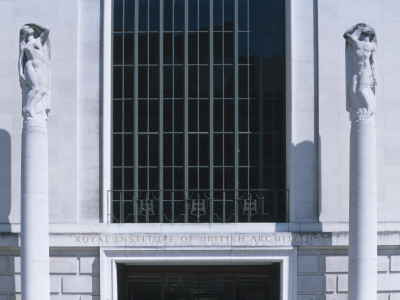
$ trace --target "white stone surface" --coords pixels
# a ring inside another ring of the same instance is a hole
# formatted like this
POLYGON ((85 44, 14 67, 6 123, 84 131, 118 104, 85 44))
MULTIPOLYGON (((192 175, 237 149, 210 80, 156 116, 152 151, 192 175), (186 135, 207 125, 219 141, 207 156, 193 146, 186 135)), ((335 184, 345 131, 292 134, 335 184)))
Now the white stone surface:
POLYGON ((388 256, 378 256, 377 267, 377 271, 380 272, 385 272, 389 271, 389 260, 388 256))
POLYGON ((50 273, 53 274, 77 274, 78 272, 78 259, 75 257, 51 257, 50 260, 50 273))
POLYGON ((383 291, 389 292, 390 291, 399 291, 400 289, 400 284, 399 286, 400 280, 400 273, 394 273, 390 274, 378 274, 377 279, 378 277, 378 290, 383 291))
POLYGON ((325 259, 325 272, 330 273, 343 273, 348 271, 348 257, 346 256, 326 256, 325 259))
POLYGON ((348 290, 348 276, 346 275, 339 275, 338 278, 338 292, 347 292, 348 290))
POLYGON ((390 257, 390 271, 395 272, 399 272, 400 270, 400 255, 394 255, 390 257))
POLYGON ((100 266, 99 257, 81 257, 80 260, 80 273, 83 274, 99 274, 100 270, 100 266))
POLYGON ((297 261, 298 262, 297 271, 300 273, 317 273, 319 270, 319 256, 315 255, 299 255, 297 261))
POLYGON ((90 276, 86 275, 80 276, 63 276, 62 281, 62 292, 65 294, 73 293, 74 294, 99 294, 100 290, 99 281, 99 277, 90 276))

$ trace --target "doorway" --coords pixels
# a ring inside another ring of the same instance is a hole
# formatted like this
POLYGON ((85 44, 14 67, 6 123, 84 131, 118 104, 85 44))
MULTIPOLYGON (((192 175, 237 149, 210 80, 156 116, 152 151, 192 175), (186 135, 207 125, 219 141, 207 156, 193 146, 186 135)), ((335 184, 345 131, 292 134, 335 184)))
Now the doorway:
POLYGON ((259 266, 175 266, 151 267, 135 266, 123 264, 118 264, 118 299, 123 300, 279 300, 280 282, 280 263, 274 263, 267 265, 259 266))

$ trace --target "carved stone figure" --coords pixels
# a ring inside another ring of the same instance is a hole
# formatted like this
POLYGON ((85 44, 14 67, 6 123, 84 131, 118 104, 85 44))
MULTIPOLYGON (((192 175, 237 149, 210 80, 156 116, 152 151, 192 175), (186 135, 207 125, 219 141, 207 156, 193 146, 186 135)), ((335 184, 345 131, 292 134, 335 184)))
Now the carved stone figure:
POLYGON ((22 113, 25 118, 46 118, 50 110, 50 53, 50 49, 49 30, 36 24, 25 24, 20 31, 20 46, 18 66, 20 84, 22 91, 22 113))
POLYGON ((375 113, 375 100, 377 80, 376 77, 376 59, 377 41, 375 31, 372 26, 362 23, 358 23, 347 30, 343 36, 346 40, 346 109, 350 112, 350 121, 356 121, 368 119, 375 113))

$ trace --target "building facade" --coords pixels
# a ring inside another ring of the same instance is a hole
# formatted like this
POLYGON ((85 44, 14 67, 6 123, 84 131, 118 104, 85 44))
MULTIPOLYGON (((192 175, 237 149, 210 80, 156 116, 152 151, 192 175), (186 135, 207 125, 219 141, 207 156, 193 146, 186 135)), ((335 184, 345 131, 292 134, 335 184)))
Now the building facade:
POLYGON ((19 30, 25 23, 37 23, 50 29, 52 82, 52 105, 48 120, 49 157, 50 287, 51 299, 299 299, 303 300, 348 299, 349 187, 349 158, 350 120, 346 111, 344 30, 360 21, 375 26, 378 40, 377 61, 379 67, 376 105, 378 202, 378 300, 400 299, 400 221, 398 200, 400 165, 399 151, 396 85, 400 60, 397 50, 400 44, 394 30, 400 25, 397 15, 400 5, 396 0, 337 1, 312 0, 68 0, 0 1, 1 78, 0 151, 0 300, 20 299, 21 293, 20 227, 21 219, 21 93, 17 73, 19 30))

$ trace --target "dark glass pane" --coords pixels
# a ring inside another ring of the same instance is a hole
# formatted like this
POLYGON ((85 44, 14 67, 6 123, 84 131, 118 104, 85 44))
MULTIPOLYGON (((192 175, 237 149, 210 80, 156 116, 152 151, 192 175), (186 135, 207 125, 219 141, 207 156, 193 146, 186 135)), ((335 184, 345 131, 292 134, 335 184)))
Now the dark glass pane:
POLYGON ((217 98, 222 98, 222 94, 223 88, 222 84, 223 74, 223 67, 221 66, 214 66, 214 97, 217 98))
POLYGON ((164 0, 164 30, 169 31, 173 30, 172 29, 172 20, 173 12, 172 14, 173 8, 173 0, 164 0))
MULTIPOLYGON (((198 169, 196 168, 189 168, 189 189, 198 189, 198 169)), ((191 198, 195 198, 196 196, 195 194, 191 193, 190 193, 189 197, 191 198)))
POLYGON ((284 99, 276 99, 274 102, 274 126, 275 132, 280 132, 284 133, 285 131, 285 103, 284 99))
POLYGON ((214 134, 214 165, 217 166, 222 166, 223 164, 223 155, 224 151, 223 146, 223 135, 221 134, 214 134))
POLYGON ((259 97, 258 84, 258 72, 257 67, 253 66, 250 66, 249 69, 249 96, 252 98, 257 98, 259 97))
POLYGON ((171 64, 173 60, 172 59, 173 56, 172 53, 173 48, 172 43, 172 33, 164 33, 164 46, 163 44, 164 50, 163 48, 164 56, 164 64, 171 64))
POLYGON ((234 130, 234 123, 235 125, 234 118, 234 101, 232 100, 224 100, 224 131, 227 132, 233 132, 234 130))
POLYGON ((263 140, 263 147, 262 151, 263 159, 263 166, 272 165, 274 161, 273 153, 274 145, 273 134, 265 134, 262 136, 263 140))
MULTIPOLYGON (((148 164, 147 159, 148 161, 148 135, 139 135, 138 138, 138 150, 139 148, 138 155, 138 162, 139 166, 147 166, 148 164)), ((139 173, 139 175, 139 180, 141 177, 139 173)))
POLYGON ((214 103, 214 121, 213 119, 214 125, 214 131, 219 132, 221 132, 223 129, 222 125, 223 117, 223 111, 222 100, 215 100, 214 103))
POLYGON ((139 67, 138 70, 139 73, 138 78, 139 76, 138 83, 138 92, 139 98, 147 98, 148 92, 148 68, 146 67, 139 67))
POLYGON ((198 166, 198 154, 199 156, 198 147, 198 135, 194 135, 193 134, 189 135, 189 143, 188 141, 189 147, 189 151, 188 155, 189 159, 189 165, 192 166, 198 166))
POLYGON ((202 31, 208 31, 209 23, 209 0, 199 0, 199 30, 202 31))
POLYGON ((122 64, 122 47, 123 41, 122 43, 123 37, 123 35, 121 34, 114 34, 113 47, 113 64, 115 65, 122 64))
MULTIPOLYGON (((214 188, 217 189, 222 189, 223 187, 223 169, 221 168, 214 168, 214 188)), ((222 197, 222 195, 218 195, 221 193, 216 193, 214 196, 215 199, 221 199, 222 197)), ((222 217, 222 214, 221 215, 222 217)))
POLYGON ((215 34, 214 32, 214 63, 216 64, 220 64, 222 63, 222 59, 223 39, 223 34, 221 33, 216 32, 215 34))
POLYGON ((149 33, 149 63, 152 64, 158 64, 159 62, 159 34, 157 33, 149 33))
POLYGON ((258 13, 259 9, 258 4, 258 0, 248 0, 249 2, 249 15, 251 16, 249 19, 249 30, 252 31, 258 31, 258 13))
POLYGON ((122 166, 122 149, 123 151, 122 142, 122 135, 118 134, 114 134, 113 137, 113 166, 122 166))
POLYGON ((224 63, 227 64, 233 64, 233 56, 234 50, 233 52, 234 47, 233 38, 233 33, 231 32, 225 32, 224 35, 224 63))
POLYGON ((199 103, 199 131, 202 132, 207 132, 209 129, 209 101, 204 100, 200 100, 199 103))
POLYGON ((172 132, 173 116, 173 111, 172 107, 173 101, 169 100, 164 100, 164 107, 163 111, 164 117, 164 132, 172 132))
POLYGON ((114 0, 114 31, 122 31, 123 29, 123 0, 114 0))
POLYGON ((127 64, 133 64, 133 34, 129 33, 131 34, 125 34, 124 37, 125 38, 124 45, 124 63, 127 64))
POLYGON ((259 147, 258 149, 259 143, 259 138, 258 134, 250 134, 249 137, 249 162, 250 166, 258 166, 258 155, 259 147))
POLYGON ((286 146, 285 139, 285 134, 283 133, 281 134, 274 134, 274 158, 275 158, 278 165, 284 165, 285 157, 286 149, 285 151, 286 146))
POLYGON ((175 67, 174 70, 174 97, 177 98, 183 98, 184 86, 184 80, 183 67, 175 67))
POLYGON ((164 92, 164 98, 171 98, 173 97, 172 93, 173 89, 173 70, 172 66, 168 66, 164 67, 164 74, 163 78, 164 82, 163 84, 164 92))
POLYGON ((114 67, 113 70, 113 94, 114 98, 122 98, 122 67, 114 67))
POLYGON ((213 0, 212 2, 214 6, 213 9, 213 16, 214 30, 217 31, 221 31, 222 29, 222 19, 223 21, 222 14, 222 5, 223 1, 221 0, 213 0))
POLYGON ((249 36, 249 63, 254 64, 258 64, 259 46, 259 34, 257 33, 250 33, 249 36))
POLYGON ((139 49, 138 50, 138 56, 139 64, 147 64, 148 62, 148 38, 147 33, 139 33, 138 38, 138 45, 139 49))
POLYGON ((113 104, 113 132, 121 132, 122 130, 122 121, 123 115, 122 110, 123 106, 122 101, 115 101, 114 99, 113 104))
POLYGON ((124 29, 126 31, 133 31, 134 17, 134 0, 125 0, 125 10, 124 29))
POLYGON ((159 101, 157 100, 151 100, 148 102, 149 112, 149 131, 152 132, 158 132, 159 128, 159 101))
POLYGON ((175 134, 174 137, 174 165, 177 166, 182 166, 183 164, 183 156, 184 158, 183 152, 184 148, 183 147, 183 135, 181 134, 175 134))
POLYGON ((189 64, 196 64, 197 62, 197 58, 198 44, 197 46, 198 33, 193 32, 192 34, 192 32, 188 34, 188 56, 189 64))
POLYGON ((233 66, 224 66, 224 97, 227 98, 233 98, 234 90, 234 71, 233 66))
MULTIPOLYGON (((234 168, 232 167, 228 167, 230 168, 224 168, 224 188, 226 189, 233 190, 234 188, 234 184, 235 180, 234 175, 234 168)), ((227 193, 227 199, 230 200, 234 199, 234 195, 233 192, 231 193, 227 193)), ((232 206, 231 211, 228 215, 233 215, 233 208, 232 206)))
POLYGON ((188 76, 189 84, 189 98, 197 98, 198 86, 198 67, 196 66, 189 66, 189 72, 188 76))
POLYGON ((271 33, 264 33, 262 36, 263 39, 262 44, 262 48, 263 48, 262 52, 263 58, 263 62, 266 60, 271 60, 272 58, 273 42, 271 33))
POLYGON ((232 31, 233 29, 233 15, 234 9, 233 10, 234 3, 233 5, 234 1, 232 0, 224 0, 224 30, 227 31, 232 31))
POLYGON ((248 62, 248 39, 248 34, 246 33, 239 33, 238 36, 238 50, 239 60, 238 58, 239 64, 247 64, 248 62))
POLYGON ((240 134, 239 137, 239 165, 243 166, 247 166, 249 162, 248 159, 248 148, 249 144, 248 139, 248 135, 246 134, 240 134))
POLYGON ((210 185, 209 184, 209 169, 207 168, 200 168, 199 171, 199 189, 209 189, 210 185))
POLYGON ((284 28, 284 0, 274 0, 274 26, 275 30, 283 30, 284 28))
POLYGON ((239 66, 239 89, 239 97, 242 98, 247 98, 248 96, 248 67, 246 66, 239 66))
POLYGON ((199 96, 202 98, 208 98, 209 96, 209 67, 207 66, 199 66, 199 96))
POLYGON ((171 190, 173 188, 172 185, 172 181, 173 177, 172 174, 173 169, 172 168, 168 168, 164 167, 163 169, 164 185, 164 190, 171 190))
MULTIPOLYGON (((149 135, 149 165, 152 166, 158 166, 159 158, 159 152, 158 135, 156 135, 152 134, 154 135, 149 135)), ((156 177, 150 177, 152 178, 151 182, 158 182, 158 180, 156 180, 156 177)))
POLYGON ((133 135, 131 134, 125 134, 124 136, 123 134, 124 140, 124 164, 125 166, 129 166, 133 165, 133 135))
POLYGON ((159 68, 155 66, 151 66, 150 68, 149 66, 149 82, 150 86, 149 91, 149 97, 152 98, 158 98, 159 96, 159 68))
POLYGON ((263 107, 263 120, 264 132, 273 132, 274 130, 273 117, 274 119, 274 108, 276 101, 274 100, 264 100, 263 107))
MULTIPOLYGON (((172 148, 173 144, 172 139, 172 135, 170 134, 164 134, 163 139, 164 139, 163 156, 163 162, 164 166, 170 166, 172 165, 172 161, 173 153, 172 148)), ((169 188, 167 187, 163 187, 167 189, 169 188)))
POLYGON ((269 299, 269 295, 271 288, 270 286, 271 282, 266 275, 250 274, 246 275, 242 275, 238 274, 236 284, 236 291, 235 289, 237 299, 255 300, 264 299, 269 299))
POLYGON ((274 83, 274 77, 278 75, 279 74, 274 74, 273 69, 272 61, 268 59, 264 59, 263 70, 263 82, 262 86, 263 90, 263 96, 266 97, 272 98, 273 97, 274 83))
POLYGON ((196 0, 192 0, 188 2, 188 23, 189 21, 188 28, 189 26, 189 31, 196 31, 198 30, 197 21, 197 2, 196 0))
POLYGON ((199 165, 202 166, 208 166, 209 164, 209 135, 208 135, 202 134, 204 135, 199 135, 199 165))
POLYGON ((177 31, 183 31, 184 25, 184 1, 182 0, 174 0, 174 30, 177 31))
POLYGON ((273 0, 263 0, 262 3, 262 11, 263 15, 262 22, 263 31, 272 31, 273 29, 273 21, 274 13, 273 0))
POLYGON ((247 132, 248 130, 248 100, 239 100, 239 131, 243 132, 247 132))
POLYGON ((159 0, 148 0, 149 2, 149 30, 152 31, 158 31, 159 29, 159 0))
POLYGON ((249 103, 249 128, 250 132, 258 132, 259 128, 259 101, 257 100, 250 100, 249 103))
MULTIPOLYGON (((239 0, 238 3, 238 27, 239 31, 244 31, 248 30, 248 1, 246 0, 239 0)), ((253 16, 249 17, 252 18, 253 16)))
POLYGON ((263 186, 261 186, 259 179, 259 172, 260 174, 259 168, 255 167, 253 167, 249 169, 249 181, 250 189, 256 189, 263 188, 263 186))
POLYGON ((177 64, 183 64, 184 42, 182 33, 175 33, 174 36, 174 56, 175 60, 174 63, 177 64))
MULTIPOLYGON (((122 169, 120 168, 113 168, 113 189, 116 190, 122 189, 122 169)), ((114 201, 118 199, 121 199, 119 198, 120 194, 118 193, 114 193, 117 195, 113 195, 114 197, 114 201)))
POLYGON ((239 189, 241 189, 245 190, 249 189, 248 177, 248 173, 249 169, 247 168, 239 168, 239 189))
POLYGON ((174 131, 177 132, 183 132, 184 113, 183 110, 183 100, 175 100, 174 103, 174 131))
MULTIPOLYGON (((146 168, 139 168, 138 173, 138 179, 139 189, 142 190, 147 190, 148 188, 147 180, 148 178, 148 169, 146 168)), ((141 192, 141 198, 143 198, 143 192, 141 192)))
POLYGON ((134 86, 133 77, 133 66, 129 66, 124 68, 124 98, 133 98, 133 84, 134 86))
POLYGON ((188 114, 189 112, 188 121, 188 130, 191 132, 197 132, 198 130, 198 101, 196 100, 190 100, 188 104, 188 114))
POLYGON ((148 0, 139 0, 139 31, 144 31, 148 30, 148 0))
POLYGON ((133 132, 133 100, 125 100, 124 103, 124 131, 127 132, 133 132))
POLYGON ((133 185, 134 181, 133 180, 133 168, 124 168, 124 188, 127 190, 132 190, 134 188, 133 185))
POLYGON ((232 134, 225 134, 224 137, 224 162, 225 166, 234 166, 234 148, 235 150, 234 143, 234 135, 232 134))
POLYGON ((147 105, 148 101, 146 100, 139 100, 138 103, 138 132, 147 132, 147 121, 148 109, 147 105))
POLYGON ((209 62, 209 35, 208 31, 207 33, 200 32, 199 35, 199 63, 202 64, 208 64, 209 62))

